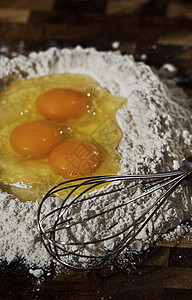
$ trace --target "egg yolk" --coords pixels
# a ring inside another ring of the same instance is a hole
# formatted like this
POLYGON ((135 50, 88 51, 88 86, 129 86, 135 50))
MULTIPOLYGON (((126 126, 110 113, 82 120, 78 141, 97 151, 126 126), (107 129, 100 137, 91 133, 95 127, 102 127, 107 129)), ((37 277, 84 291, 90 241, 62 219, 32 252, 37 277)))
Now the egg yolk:
POLYGON ((55 88, 45 92, 38 97, 36 103, 36 107, 39 113, 43 116, 49 119, 59 121, 63 121, 69 119, 75 119, 80 117, 86 110, 87 103, 88 99, 87 95, 79 91, 73 89, 65 88, 55 88))
POLYGON ((54 147, 58 145, 61 141, 61 136, 56 126, 50 122, 46 120, 41 120, 37 121, 33 121, 24 123, 16 127, 12 132, 10 136, 10 142, 13 149, 19 154, 23 157, 32 158, 42 158, 47 156, 54 147))
POLYGON ((66 141, 61 144, 52 150, 53 151, 49 154, 48 161, 50 166, 54 172, 63 176, 67 178, 79 178, 84 176, 89 175, 97 170, 99 166, 100 162, 100 155, 98 150, 93 144, 85 142, 79 141, 66 141))

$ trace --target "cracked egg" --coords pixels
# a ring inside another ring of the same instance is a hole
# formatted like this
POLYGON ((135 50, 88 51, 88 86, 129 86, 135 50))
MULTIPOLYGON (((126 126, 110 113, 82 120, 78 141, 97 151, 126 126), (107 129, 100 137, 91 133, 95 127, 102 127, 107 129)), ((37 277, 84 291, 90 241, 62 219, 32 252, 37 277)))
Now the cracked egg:
POLYGON ((1 189, 16 196, 22 201, 35 200, 52 187, 62 181, 92 175, 116 174, 120 169, 120 158, 117 147, 122 138, 122 134, 116 120, 116 112, 123 104, 126 99, 112 95, 96 81, 87 75, 65 73, 63 74, 53 74, 29 79, 19 80, 9 85, 0 95, 0 185, 1 189))

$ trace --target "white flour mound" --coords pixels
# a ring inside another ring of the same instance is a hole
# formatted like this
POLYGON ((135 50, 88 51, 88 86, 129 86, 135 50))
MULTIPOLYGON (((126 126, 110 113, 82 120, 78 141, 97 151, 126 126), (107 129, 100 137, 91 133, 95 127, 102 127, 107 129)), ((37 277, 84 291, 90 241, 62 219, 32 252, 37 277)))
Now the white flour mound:
MULTIPOLYGON (((121 155, 121 169, 120 174, 138 174, 164 171, 176 169, 181 165, 183 158, 192 155, 192 110, 188 99, 182 90, 176 87, 173 81, 162 78, 148 66, 140 62, 135 62, 132 56, 122 55, 117 52, 98 52, 94 49, 84 49, 79 47, 70 50, 66 49, 60 50, 52 48, 45 52, 32 53, 27 57, 19 56, 13 59, 1 58, 0 63, 1 86, 6 87, 6 78, 27 78, 40 76, 53 73, 62 73, 66 72, 87 74, 91 76, 112 93, 126 98, 127 102, 123 108, 117 111, 117 120, 123 134, 123 138, 118 149, 121 155)), ((9 262, 21 258, 31 267, 35 266, 42 267, 50 263, 51 258, 40 241, 36 221, 39 201, 22 203, 11 195, 1 192, 0 197, 0 258, 9 262)), ((191 220, 192 204, 192 191, 187 185, 178 189, 176 193, 167 201, 139 235, 134 243, 133 248, 139 251, 146 249, 159 238, 176 239, 191 229, 185 225, 181 225, 182 221, 191 220)), ((114 217, 121 224, 133 221, 143 208, 145 203, 132 204, 131 210, 124 209, 121 213, 112 215, 107 222, 114 222, 114 217)), ((77 233, 79 240, 87 235, 81 227, 77 233)), ((125 191, 116 199, 116 203, 126 197, 125 191)), ((91 210, 96 211, 100 208, 92 202, 91 210)), ((97 229, 101 230, 103 224, 95 224, 97 229)), ((50 202, 47 206, 49 209, 50 202)))

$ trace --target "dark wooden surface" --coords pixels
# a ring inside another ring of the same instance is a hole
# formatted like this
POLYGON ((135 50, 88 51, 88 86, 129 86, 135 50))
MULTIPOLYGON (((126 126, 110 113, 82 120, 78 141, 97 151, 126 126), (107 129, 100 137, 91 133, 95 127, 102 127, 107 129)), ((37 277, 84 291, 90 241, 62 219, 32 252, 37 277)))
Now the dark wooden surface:
MULTIPOLYGON (((192 1, 148 0, 27 0, 0 0, 0 54, 9 57, 14 57, 19 53, 25 55, 32 51, 45 50, 52 46, 61 47, 72 47, 79 44, 85 47, 93 46, 99 50, 111 50, 113 41, 120 41, 119 49, 124 53, 133 54, 138 61, 146 54, 146 63, 158 67, 167 62, 175 64, 179 72, 179 85, 183 86, 188 94, 192 95, 191 75, 192 71, 192 1)), ((21 263, 16 262, 8 266, 5 262, 0 265, 0 299, 63 299, 78 300, 101 299, 105 300, 138 299, 192 299, 192 241, 192 237, 170 243, 164 242, 137 258, 135 268, 115 266, 112 268, 108 266, 91 273, 79 273, 62 269, 58 275, 52 267, 49 275, 42 280, 35 279, 21 263)))

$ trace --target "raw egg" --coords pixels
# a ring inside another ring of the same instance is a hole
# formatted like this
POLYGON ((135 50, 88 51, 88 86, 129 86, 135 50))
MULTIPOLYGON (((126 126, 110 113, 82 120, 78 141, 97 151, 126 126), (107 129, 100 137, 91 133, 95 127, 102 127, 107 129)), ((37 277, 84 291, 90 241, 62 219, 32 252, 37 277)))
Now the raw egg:
POLYGON ((0 188, 17 197, 22 201, 41 199, 48 190, 62 181, 81 176, 115 174, 120 170, 120 156, 117 150, 118 145, 122 138, 122 134, 116 120, 116 111, 126 102, 124 98, 113 95, 88 75, 64 73, 66 74, 54 74, 23 80, 18 80, 8 86, 0 95, 0 188))
POLYGON ((50 122, 46 120, 38 120, 40 121, 35 121, 23 123, 16 127, 12 132, 10 136, 10 140, 12 148, 19 154, 23 157, 34 158, 40 158, 45 157, 49 154, 51 150, 59 144, 61 140, 61 136, 56 126, 50 122))
POLYGON ((64 177, 69 179, 74 178, 78 178, 83 177, 89 175, 93 173, 98 169, 100 162, 100 154, 96 146, 90 143, 79 141, 66 141, 52 150, 48 158, 48 162, 53 171, 58 174, 63 175, 64 177))
POLYGON ((36 102, 36 107, 40 114, 46 118, 53 120, 60 121, 64 121, 70 119, 75 119, 80 117, 85 112, 88 101, 88 98, 86 94, 80 91, 72 89, 66 88, 55 88, 45 92, 39 96, 36 102))

